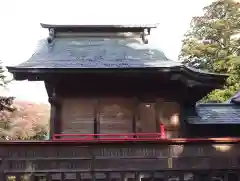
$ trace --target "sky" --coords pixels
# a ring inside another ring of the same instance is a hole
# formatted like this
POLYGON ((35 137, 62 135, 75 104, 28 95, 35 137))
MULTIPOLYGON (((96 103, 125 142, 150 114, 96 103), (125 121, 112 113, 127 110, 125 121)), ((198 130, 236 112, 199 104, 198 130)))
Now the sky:
MULTIPOLYGON (((211 2, 211 0, 149 0, 147 1, 125 0, 41 0, 6 0, 0 2, 0 60, 6 65, 16 65, 27 60, 33 53, 37 40, 47 35, 47 31, 40 28, 39 22, 50 23, 87 24, 140 24, 159 23, 158 27, 155 31, 152 38, 170 59, 176 60, 181 47, 181 42, 184 34, 187 30, 192 17, 198 15, 202 15, 202 8, 211 2)), ((43 82, 13 81, 8 88, 9 94, 19 99, 37 102, 47 102, 47 96, 43 82)))

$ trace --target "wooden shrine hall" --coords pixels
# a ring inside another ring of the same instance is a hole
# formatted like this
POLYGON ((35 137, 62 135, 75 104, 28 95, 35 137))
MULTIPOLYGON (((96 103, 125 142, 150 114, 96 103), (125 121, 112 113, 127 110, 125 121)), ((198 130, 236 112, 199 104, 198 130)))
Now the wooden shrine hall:
MULTIPOLYGON (((229 179, 238 180, 230 176, 230 172, 240 178, 239 172, 240 164, 235 160, 239 159, 239 151, 240 105, 235 101, 223 104, 212 103, 206 104, 197 104, 201 99, 213 90, 222 88, 228 75, 209 73, 185 66, 180 62, 168 59, 164 54, 151 40, 151 30, 157 27, 153 25, 77 25, 41 24, 49 33, 48 37, 40 41, 34 53, 27 61, 15 66, 7 67, 16 80, 44 81, 51 105, 50 140, 37 142, 26 142, 4 143, 8 146, 1 148, 10 153, 6 155, 0 152, 0 156, 6 160, 17 158, 28 160, 46 157, 50 160, 36 162, 35 173, 44 174, 48 178, 49 174, 60 173, 62 180, 66 179, 66 174, 70 172, 75 174, 75 180, 106 180, 117 179, 124 180, 129 179, 166 180, 166 174, 169 181, 176 176, 178 181, 187 180, 185 174, 190 172, 195 176, 190 179, 195 180, 199 178, 210 181, 221 169, 221 174, 227 174, 229 179), (231 151, 221 152, 214 146, 216 144, 231 145, 231 151), (130 176, 133 172, 136 176, 130 176), (113 172, 121 175, 116 176, 113 172)), ((13 168, 20 173, 25 173, 26 164, 21 162, 25 166, 13 168)), ((12 173, 11 169, 6 171, 3 173, 12 173)))
MULTIPOLYGON (((116 26, 104 25, 100 26, 68 25, 58 25, 42 24, 42 27, 49 29, 49 36, 46 40, 41 42, 36 51, 29 60, 15 67, 8 67, 9 72, 13 73, 16 80, 44 81, 45 83, 51 105, 51 137, 55 139, 82 139, 99 137, 107 139, 128 138, 159 137, 173 138, 182 137, 203 136, 200 128, 199 135, 193 135, 197 132, 190 132, 207 123, 207 128, 212 123, 221 126, 222 122, 217 123, 218 119, 215 114, 213 119, 200 118, 204 113, 208 115, 220 111, 231 112, 232 116, 239 109, 231 105, 201 105, 195 109, 195 103, 211 91, 222 86, 228 76, 204 72, 188 67, 176 61, 169 60, 149 39, 152 28, 157 28, 153 25, 143 26, 139 25, 131 26, 116 26), (166 130, 162 135, 160 131, 166 130)), ((221 134, 211 131, 204 132, 205 136, 221 136, 221 134)))

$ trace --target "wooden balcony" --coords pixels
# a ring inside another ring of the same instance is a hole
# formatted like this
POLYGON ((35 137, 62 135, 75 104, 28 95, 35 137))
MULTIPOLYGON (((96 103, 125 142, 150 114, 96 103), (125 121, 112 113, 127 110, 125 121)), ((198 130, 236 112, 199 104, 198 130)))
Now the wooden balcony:
POLYGON ((123 140, 116 141, 110 140, 100 141, 96 139, 88 140, 88 142, 63 140, 56 141, 22 142, 0 142, 1 171, 0 180, 4 181, 8 178, 14 178, 18 181, 22 178, 28 178, 32 180, 67 180, 71 181, 82 180, 112 180, 125 180, 123 181, 132 180, 163 180, 175 180, 179 181, 188 180, 211 180, 236 181, 240 179, 240 150, 239 139, 193 139, 189 140, 183 139, 177 139, 169 140, 165 139, 136 141, 132 140, 127 141, 123 140))

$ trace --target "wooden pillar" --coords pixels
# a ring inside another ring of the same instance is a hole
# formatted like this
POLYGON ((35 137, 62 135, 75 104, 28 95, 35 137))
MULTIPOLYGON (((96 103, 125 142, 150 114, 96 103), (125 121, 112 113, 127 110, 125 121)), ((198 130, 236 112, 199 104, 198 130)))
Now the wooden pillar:
POLYGON ((53 139, 53 136, 55 132, 54 128, 55 126, 55 117, 56 111, 55 107, 51 102, 51 101, 49 97, 49 102, 51 106, 50 108, 51 110, 50 115, 49 130, 49 139, 53 140, 51 139, 53 139))
POLYGON ((56 96, 55 109, 55 122, 54 120, 55 124, 55 133, 59 134, 62 133, 62 122, 61 118, 62 104, 61 100, 59 96, 56 96))
POLYGON ((193 130, 191 130, 191 128, 187 122, 187 118, 190 116, 191 117, 197 117, 196 108, 195 110, 195 105, 186 105, 182 103, 181 105, 180 114, 180 132, 181 132, 180 136, 183 137, 190 137, 194 136, 191 134, 195 131, 193 130))
POLYGON ((50 125, 49 135, 49 139, 53 139, 53 135, 57 133, 61 133, 61 102, 59 97, 58 97, 56 92, 57 82, 52 80, 53 81, 48 80, 50 81, 44 81, 45 85, 49 99, 48 100, 51 106, 50 119, 49 125, 50 125))
MULTIPOLYGON (((94 129, 94 134, 99 134, 100 132, 100 125, 99 114, 100 104, 100 100, 97 100, 95 105, 94 112, 94 126, 93 124, 94 128, 93 131, 94 129)), ((96 139, 98 136, 95 136, 96 139)))
POLYGON ((59 96, 58 98, 54 89, 53 90, 52 94, 49 98, 49 102, 51 105, 50 123, 50 135, 49 133, 50 139, 53 139, 54 134, 58 134, 61 133, 61 123, 62 125, 61 118, 61 102, 59 96))
POLYGON ((156 132, 159 133, 161 132, 160 125, 160 121, 162 121, 158 119, 160 119, 159 116, 159 112, 160 106, 159 108, 160 101, 161 100, 157 99, 155 105, 154 110, 155 108, 155 118, 156 128, 156 132))
POLYGON ((134 98, 134 108, 133 113, 132 128, 132 132, 135 133, 137 132, 136 126, 137 128, 136 124, 138 117, 138 112, 139 100, 136 98, 134 98))

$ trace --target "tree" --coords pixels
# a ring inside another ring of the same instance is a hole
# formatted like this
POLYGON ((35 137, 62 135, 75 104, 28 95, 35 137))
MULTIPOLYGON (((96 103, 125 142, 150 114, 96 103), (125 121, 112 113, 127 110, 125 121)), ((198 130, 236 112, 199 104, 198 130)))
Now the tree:
MULTIPOLYGON (((8 116, 10 113, 15 111, 13 104, 14 97, 11 97, 4 95, 0 95, 0 127, 1 133, 6 129, 8 128, 8 116)), ((2 63, 0 60, 0 86, 1 90, 4 89, 9 81, 7 78, 7 76, 5 74, 6 72, 3 66, 2 67, 2 63)), ((2 135, 1 134, 1 138, 3 139, 6 137, 2 135)), ((2 94, 2 92, 0 93, 2 94)))
POLYGON ((204 12, 203 16, 198 16, 193 18, 191 22, 189 31, 185 35, 183 42, 181 51, 179 57, 179 59, 189 66, 217 73, 228 73, 229 77, 223 90, 215 90, 202 100, 206 101, 213 100, 219 102, 225 101, 231 97, 236 91, 240 89, 240 19, 240 3, 230 0, 218 0, 213 2, 208 6, 204 7, 204 12))
MULTIPOLYGON (((15 98, 11 97, 8 97, 4 95, 0 95, 0 111, 3 110, 14 111, 14 108, 12 107, 13 99, 15 98)), ((2 61, 0 61, 0 86, 1 88, 5 88, 8 82, 9 83, 12 80, 8 79, 5 73, 6 73, 5 69, 2 65, 2 61)))
POLYGON ((38 104, 25 101, 14 100, 14 105, 16 109, 16 110, 7 115, 8 125, 8 127, 1 132, 1 135, 6 136, 10 139, 17 140, 40 140, 45 139, 47 138, 48 130, 49 129, 48 124, 50 116, 50 108, 48 104, 38 104))
MULTIPOLYGON (((0 139, 6 140, 7 139, 22 139, 20 140, 27 139, 45 139, 48 132, 48 128, 49 112, 49 106, 43 104, 37 105, 39 104, 31 104, 26 102, 14 101, 14 97, 12 97, 5 95, 1 92, 0 99, 0 139)), ((5 74, 7 73, 5 69, 2 65, 2 62, 0 62, 0 88, 4 89, 10 81, 8 76, 5 74)))
MULTIPOLYGON (((12 112, 16 109, 12 106, 13 104, 13 97, 9 97, 5 95, 0 95, 0 129, 5 129, 7 126, 7 119, 6 119, 9 112, 12 112)), ((0 60, 0 88, 5 88, 6 84, 9 82, 6 77, 4 67, 3 68, 2 63, 0 60)))

